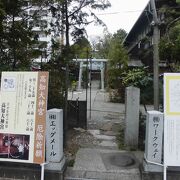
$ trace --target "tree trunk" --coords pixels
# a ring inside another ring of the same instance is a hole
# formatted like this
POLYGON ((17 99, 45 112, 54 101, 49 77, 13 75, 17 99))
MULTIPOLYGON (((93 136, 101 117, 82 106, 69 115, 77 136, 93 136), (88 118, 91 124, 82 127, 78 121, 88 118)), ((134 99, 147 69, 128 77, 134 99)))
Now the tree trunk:
POLYGON ((14 71, 16 67, 16 60, 17 62, 16 55, 16 47, 15 36, 14 27, 15 29, 14 25, 15 21, 15 17, 13 13, 12 27, 12 35, 13 41, 12 45, 14 46, 12 46, 13 50, 12 48, 13 57, 12 70, 14 71))
POLYGON ((66 43, 65 47, 66 46, 65 50, 66 60, 65 58, 66 62, 64 63, 66 63, 65 80, 65 99, 64 116, 64 122, 65 128, 64 127, 65 132, 64 130, 65 140, 65 147, 66 145, 67 136, 68 126, 67 112, 68 110, 68 92, 69 76, 69 57, 68 53, 69 47, 69 24, 68 13, 68 9, 67 0, 64 1, 65 23, 65 33, 66 43))

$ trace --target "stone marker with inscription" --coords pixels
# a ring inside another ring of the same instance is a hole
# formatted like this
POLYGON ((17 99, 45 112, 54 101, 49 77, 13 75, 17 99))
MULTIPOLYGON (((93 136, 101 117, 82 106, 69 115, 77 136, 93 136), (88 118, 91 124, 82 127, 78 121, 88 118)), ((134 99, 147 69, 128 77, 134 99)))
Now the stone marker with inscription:
POLYGON ((44 167, 49 170, 61 170, 64 168, 65 160, 64 154, 63 151, 63 110, 61 109, 52 109, 47 111, 47 117, 46 122, 47 126, 46 133, 46 161, 48 164, 44 167))
POLYGON ((163 113, 162 113, 158 111, 148 111, 147 114, 146 125, 146 129, 145 148, 145 159, 143 165, 144 163, 144 170, 146 171, 157 172, 162 171, 162 166, 161 166, 154 164, 153 163, 163 164, 162 163, 162 150, 163 132, 163 113), (152 163, 150 162, 154 162, 152 163))

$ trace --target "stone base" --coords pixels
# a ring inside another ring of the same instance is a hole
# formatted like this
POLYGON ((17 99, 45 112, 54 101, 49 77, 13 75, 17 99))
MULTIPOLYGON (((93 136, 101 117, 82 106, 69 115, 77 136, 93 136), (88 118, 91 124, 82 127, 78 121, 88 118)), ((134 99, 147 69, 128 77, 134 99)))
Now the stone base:
POLYGON ((56 162, 58 163, 54 162, 49 162, 49 163, 45 165, 45 169, 55 171, 62 171, 64 169, 65 163, 65 155, 62 160, 60 161, 62 162, 56 162))
POLYGON ((163 166, 153 164, 149 163, 145 160, 143 160, 143 170, 146 172, 163 172, 163 166))
POLYGON ((78 88, 74 91, 72 92, 82 92, 83 90, 83 88, 78 88))
MULTIPOLYGON (((144 167, 144 163, 143 161, 143 166, 140 166, 141 175, 141 179, 144 180, 159 180, 163 179, 163 174, 162 170, 161 172, 156 171, 156 172, 145 171, 144 167)), ((167 170, 167 179, 170 180, 180 180, 180 171, 179 167, 168 167, 167 170)), ((149 166, 151 167, 145 166, 149 168, 148 170, 155 170, 154 168, 156 167, 149 166)))
MULTIPOLYGON (((8 179, 12 179, 17 180, 15 179, 22 180, 34 180, 41 179, 41 167, 40 165, 23 163, 2 162, 1 162, 0 163, 0 180, 8 179)), ((45 170, 44 180, 63 180, 65 168, 65 165, 64 168, 60 171, 45 170)))
POLYGON ((106 90, 104 89, 100 89, 100 92, 106 92, 106 90))

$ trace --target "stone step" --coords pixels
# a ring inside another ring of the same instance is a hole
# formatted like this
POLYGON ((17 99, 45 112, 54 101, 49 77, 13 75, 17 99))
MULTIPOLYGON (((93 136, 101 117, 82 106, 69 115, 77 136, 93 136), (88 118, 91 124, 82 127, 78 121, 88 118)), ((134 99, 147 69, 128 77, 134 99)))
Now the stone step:
POLYGON ((74 170, 73 169, 68 167, 65 174, 64 180, 140 180, 141 178, 140 173, 124 173, 104 172, 90 171, 74 170))
POLYGON ((130 152, 120 151, 116 150, 100 149, 81 148, 76 155, 75 163, 73 167, 74 168, 68 168, 65 174, 66 179, 67 178, 82 178, 89 179, 108 180, 140 180, 139 162, 136 158, 135 155, 130 152))

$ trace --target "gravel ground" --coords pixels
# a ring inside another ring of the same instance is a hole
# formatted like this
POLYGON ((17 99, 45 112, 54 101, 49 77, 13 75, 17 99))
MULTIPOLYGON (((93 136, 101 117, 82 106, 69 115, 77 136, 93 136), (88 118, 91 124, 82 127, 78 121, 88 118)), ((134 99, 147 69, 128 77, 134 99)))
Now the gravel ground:
MULTIPOLYGON (((102 141, 101 139, 98 139, 94 136, 87 130, 85 130, 81 128, 75 128, 68 131, 66 148, 64 150, 67 161, 69 166, 71 166, 73 165, 76 154, 80 147, 81 148, 101 148, 101 145, 100 145, 102 141)), ((93 127, 100 130, 100 134, 102 135, 113 136, 117 136, 118 132, 119 134, 120 127, 122 124, 115 122, 111 121, 113 122, 108 121, 110 122, 100 123, 95 123, 93 127)))
POLYGON ((96 139, 93 135, 88 132, 88 131, 81 128, 75 128, 68 131, 67 139, 67 142, 65 150, 64 150, 67 161, 70 162, 74 160, 75 158, 75 156, 79 148, 85 148, 89 147, 90 148, 97 147, 99 145, 100 141, 96 139))

